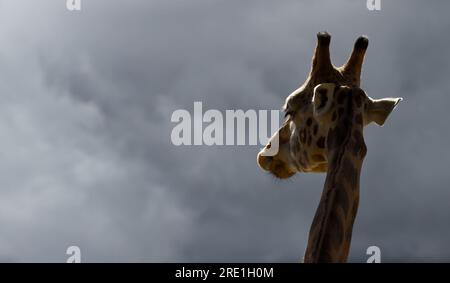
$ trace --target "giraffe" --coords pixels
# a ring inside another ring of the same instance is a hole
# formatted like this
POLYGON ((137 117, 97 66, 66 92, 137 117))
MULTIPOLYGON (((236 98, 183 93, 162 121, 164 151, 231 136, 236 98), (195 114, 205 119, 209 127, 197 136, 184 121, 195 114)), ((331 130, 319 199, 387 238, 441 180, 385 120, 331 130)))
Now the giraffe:
POLYGON ((371 99, 360 87, 360 76, 368 41, 367 37, 361 36, 356 41, 349 59, 343 66, 336 68, 331 62, 329 48, 331 37, 327 32, 317 34, 317 43, 313 57, 311 70, 304 84, 288 96, 283 107, 286 116, 285 121, 257 156, 257 163, 263 169, 282 179, 288 178, 298 172, 327 172, 324 188, 319 205, 312 223, 304 259, 305 262, 346 262, 349 251, 353 225, 357 213, 359 198, 359 180, 361 169, 367 150, 363 135, 363 127, 373 122, 381 126, 402 98, 371 99), (272 156, 263 154, 272 147, 272 142, 278 142, 278 153, 272 156))

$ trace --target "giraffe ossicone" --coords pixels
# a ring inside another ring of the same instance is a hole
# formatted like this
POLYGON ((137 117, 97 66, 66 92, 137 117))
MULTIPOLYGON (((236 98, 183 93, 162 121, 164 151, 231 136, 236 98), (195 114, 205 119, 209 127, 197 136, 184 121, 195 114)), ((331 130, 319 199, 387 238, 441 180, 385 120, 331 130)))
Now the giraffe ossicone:
POLYGON ((360 87, 360 76, 366 50, 368 46, 368 39, 364 36, 359 37, 355 42, 352 53, 346 63, 340 67, 334 67, 331 61, 329 48, 331 36, 325 32, 317 34, 317 43, 312 61, 312 65, 309 75, 304 84, 287 97, 283 109, 286 114, 286 118, 280 129, 276 132, 268 143, 258 154, 257 163, 263 170, 268 171, 278 178, 288 178, 298 172, 328 172, 329 156, 328 142, 330 129, 334 128, 339 118, 348 110, 345 102, 351 93, 358 93, 351 98, 356 102, 352 104, 361 114, 355 117, 356 123, 360 123, 363 127, 373 122, 382 126, 391 112, 402 99, 398 98, 390 98, 374 99, 368 96, 360 87), (278 147, 278 153, 272 156, 265 153, 272 149, 272 143, 275 139, 278 147))

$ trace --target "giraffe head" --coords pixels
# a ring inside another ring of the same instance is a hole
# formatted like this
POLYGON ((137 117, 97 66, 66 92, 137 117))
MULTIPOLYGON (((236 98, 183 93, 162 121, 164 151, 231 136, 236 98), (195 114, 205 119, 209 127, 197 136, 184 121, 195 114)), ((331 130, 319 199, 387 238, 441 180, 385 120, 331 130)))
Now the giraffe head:
POLYGON ((287 178, 298 172, 326 172, 328 168, 328 133, 340 116, 345 112, 348 105, 346 97, 352 93, 352 105, 361 114, 356 116, 355 122, 365 126, 373 122, 382 126, 391 112, 402 98, 394 98, 372 99, 360 88, 360 76, 365 53, 368 46, 368 39, 362 36, 356 40, 352 53, 346 63, 342 66, 337 68, 331 64, 329 48, 331 36, 326 33, 319 33, 310 73, 304 84, 287 97, 283 108, 286 118, 279 130, 275 133, 264 148, 258 153, 257 161, 260 167, 279 178, 287 178), (273 149, 274 143, 277 143, 277 153, 268 155, 268 151, 273 149))

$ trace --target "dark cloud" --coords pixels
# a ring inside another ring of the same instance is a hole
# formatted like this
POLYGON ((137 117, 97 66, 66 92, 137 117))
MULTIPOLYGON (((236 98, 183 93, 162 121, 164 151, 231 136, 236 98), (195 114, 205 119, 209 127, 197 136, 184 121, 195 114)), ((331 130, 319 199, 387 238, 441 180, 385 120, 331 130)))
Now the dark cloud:
POLYGON ((361 200, 352 243, 351 261, 364 261, 367 246, 379 245, 384 260, 432 261, 450 259, 448 219, 449 176, 446 172, 450 154, 445 149, 450 139, 447 128, 450 85, 446 77, 449 72, 449 57, 444 55, 450 43, 445 35, 450 25, 446 12, 450 4, 415 1, 383 1, 381 12, 368 12, 363 1, 243 1, 116 1, 84 1, 81 13, 68 12, 62 3, 43 1, 0 1, 0 92, 2 96, 0 127, 0 168, 2 183, 0 194, 0 259, 7 261, 64 261, 66 247, 79 244, 84 261, 296 261, 303 256, 310 224, 320 197, 324 175, 302 174, 282 183, 258 169, 255 161, 259 146, 210 147, 202 146, 175 147, 170 141, 172 111, 181 108, 193 111, 193 101, 202 101, 205 109, 279 109, 287 95, 304 81, 308 71, 317 31, 328 30, 332 35, 332 57, 337 66, 345 61, 357 36, 367 34, 371 40, 363 75, 363 87, 372 97, 401 96, 405 98, 383 128, 369 126, 365 133, 368 150, 361 181, 361 200))

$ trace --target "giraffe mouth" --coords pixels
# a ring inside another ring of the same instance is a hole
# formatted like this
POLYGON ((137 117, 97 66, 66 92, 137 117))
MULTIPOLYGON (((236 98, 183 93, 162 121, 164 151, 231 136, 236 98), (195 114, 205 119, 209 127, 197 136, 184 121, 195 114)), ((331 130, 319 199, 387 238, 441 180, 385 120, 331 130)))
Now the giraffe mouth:
POLYGON ((294 169, 289 168, 285 163, 281 161, 276 158, 270 156, 266 156, 258 155, 258 164, 260 168, 270 173, 274 176, 280 179, 286 179, 290 177, 296 173, 294 169))

